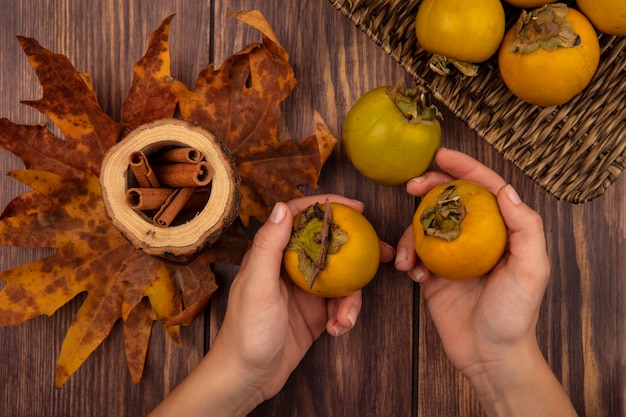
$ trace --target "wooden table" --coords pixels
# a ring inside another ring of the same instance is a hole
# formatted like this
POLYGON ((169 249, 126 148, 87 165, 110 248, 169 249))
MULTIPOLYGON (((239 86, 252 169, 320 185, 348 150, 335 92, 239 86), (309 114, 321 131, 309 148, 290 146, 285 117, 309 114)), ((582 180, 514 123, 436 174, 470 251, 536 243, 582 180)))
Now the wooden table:
MULTIPOLYGON (((211 62, 218 64, 251 41, 259 41, 259 34, 224 16, 234 10, 258 8, 267 17, 290 56, 299 84, 281 108, 294 139, 312 135, 314 110, 319 112, 335 135, 339 136, 344 115, 357 98, 371 88, 392 83, 405 75, 401 68, 325 0, 244 1, 132 0, 63 0, 44 2, 33 0, 3 0, 0 12, 0 115, 19 123, 34 124, 47 120, 33 109, 19 104, 20 100, 37 100, 41 95, 39 84, 14 36, 22 35, 36 38, 45 48, 67 55, 79 70, 92 73, 100 103, 108 114, 119 120, 121 104, 130 86, 133 65, 144 53, 149 35, 169 13, 176 13, 170 32, 173 75, 192 87, 199 71, 211 62)), ((626 309, 626 176, 621 176, 603 196, 582 205, 563 204, 547 194, 494 151, 461 122, 444 110, 444 146, 466 152, 500 173, 544 219, 553 274, 541 312, 538 331, 541 347, 582 417, 617 417, 626 415, 626 309)), ((253 411, 252 416, 478 416, 483 414, 466 381, 448 364, 417 286, 390 265, 383 265, 375 281, 363 291, 364 305, 357 327, 341 339, 322 335, 293 375, 282 392, 253 411)), ((51 317, 35 318, 18 327, 0 328, 0 416, 139 416, 147 414, 201 359, 220 324, 232 272, 220 267, 220 290, 205 314, 182 332, 184 348, 180 350, 155 326, 142 382, 133 385, 125 363, 121 326, 115 326, 111 334, 61 390, 53 388, 55 364, 66 330, 85 297, 79 296, 51 317)), ((366 214, 385 240, 395 244, 411 219, 417 202, 402 189, 378 186, 357 175, 338 147, 324 168, 319 191, 343 194, 366 202, 366 214)), ((0 251, 2 270, 41 258, 50 251, 2 247, 0 251)), ((5 176, 2 180, 1 207, 26 188, 5 176)), ((22 166, 18 158, 2 150, 0 164, 2 173, 22 166)))

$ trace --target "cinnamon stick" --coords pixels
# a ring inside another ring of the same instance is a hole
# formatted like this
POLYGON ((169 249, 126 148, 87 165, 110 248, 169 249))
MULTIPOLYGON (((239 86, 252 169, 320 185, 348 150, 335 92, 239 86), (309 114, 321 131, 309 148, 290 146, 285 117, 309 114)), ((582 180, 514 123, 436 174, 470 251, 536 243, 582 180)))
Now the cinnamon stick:
POLYGON ((126 201, 128 206, 136 210, 157 210, 164 204, 167 199, 175 190, 170 188, 129 188, 126 193, 126 201))
POLYGON ((201 152, 195 148, 189 147, 180 147, 176 148, 170 148, 159 152, 156 158, 158 163, 199 163, 204 158, 201 152))
POLYGON ((206 205, 209 199, 210 189, 206 187, 197 187, 196 190, 187 202, 183 208, 183 210, 190 210, 198 212, 203 209, 206 205))
POLYGON ((153 223, 158 226, 163 227, 168 227, 180 212, 195 191, 195 187, 183 187, 175 189, 172 193, 166 200, 161 208, 155 215, 153 218, 153 223))
POLYGON ((160 187, 159 182, 145 154, 141 151, 136 151, 131 153, 129 160, 130 167, 140 187, 146 188, 151 187, 160 187))
MULTIPOLYGON (((171 188, 129 188, 126 193, 126 201, 128 206, 136 210, 146 211, 153 210, 157 210, 161 208, 168 198, 175 190, 171 188)), ((199 210, 203 208, 208 200, 210 190, 206 187, 198 187, 190 198, 186 203, 182 210, 199 210)))
POLYGON ((166 187, 176 188, 206 186, 212 181, 213 172, 209 163, 205 161, 193 164, 191 163, 179 163, 159 165, 154 167, 155 172, 160 182, 166 187))

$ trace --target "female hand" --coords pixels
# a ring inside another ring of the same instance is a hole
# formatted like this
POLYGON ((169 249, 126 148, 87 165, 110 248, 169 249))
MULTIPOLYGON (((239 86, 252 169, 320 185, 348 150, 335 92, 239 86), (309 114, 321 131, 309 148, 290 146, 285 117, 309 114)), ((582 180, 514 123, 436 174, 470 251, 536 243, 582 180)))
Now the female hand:
POLYGON ((541 302, 549 279, 550 269, 541 217, 522 202, 513 188, 494 172, 467 155, 447 149, 440 149, 436 155, 436 162, 445 172, 429 172, 422 177, 411 180, 407 185, 407 191, 412 195, 423 196, 432 188, 455 178, 472 181, 482 185, 496 194, 501 213, 509 230, 509 245, 502 259, 486 276, 471 281, 449 281, 433 275, 418 260, 413 245, 412 231, 409 227, 399 242, 396 260, 396 268, 409 274, 415 281, 420 283, 429 312, 436 327, 447 356, 455 367, 468 377, 489 415, 563 415, 574 415, 570 404, 540 352, 535 334, 541 302), (520 408, 509 403, 528 401, 520 408), (559 406, 558 412, 546 404, 559 406))
MULTIPOLYGON (((293 216, 315 202, 331 201, 346 204, 359 211, 363 210, 363 203, 335 195, 318 195, 276 204, 267 221, 256 233, 251 249, 247 252, 231 286, 225 318, 216 338, 208 353, 191 375, 186 378, 153 413, 154 417, 171 413, 188 417, 207 415, 214 417, 246 415, 260 403, 278 393, 315 340, 326 330, 333 336, 341 336, 353 327, 361 310, 361 291, 336 299, 324 299, 304 292, 289 280, 281 277, 283 252, 291 235, 293 216)), ((393 247, 381 242, 381 261, 388 262, 394 257, 393 247)))
MULTIPOLYGON (((246 255, 231 288, 225 320, 216 341, 227 345, 236 352, 241 361, 242 376, 261 391, 264 399, 270 398, 277 393, 313 343, 325 329, 333 336, 342 335, 354 326, 361 309, 361 291, 336 299, 326 299, 311 295, 301 290, 288 279, 280 279, 283 252, 290 238, 293 218, 297 213, 316 202, 323 203, 327 198, 332 202, 340 202, 362 212, 363 203, 335 195, 319 195, 293 200, 286 204, 278 203, 274 208, 268 222, 258 231, 254 239, 252 248, 246 255)), ((381 242, 381 261, 388 262, 393 258, 393 248, 381 242)))
POLYGON ((488 275, 479 279, 467 281, 449 281, 433 275, 420 263, 414 251, 412 229, 408 228, 398 245, 397 269, 408 272, 413 279, 421 283, 429 311, 437 328, 448 357, 457 368, 465 373, 481 362, 494 360, 488 355, 493 354, 500 355, 504 346, 512 346, 527 338, 533 338, 540 304, 549 278, 550 268, 547 256, 542 221, 538 214, 523 204, 514 189, 494 172, 467 155, 447 149, 441 149, 436 156, 436 162, 447 173, 429 172, 423 177, 410 181, 406 189, 411 195, 423 196, 432 188, 455 178, 467 180, 480 184, 496 194, 502 215, 510 231, 508 249, 501 261, 488 275))

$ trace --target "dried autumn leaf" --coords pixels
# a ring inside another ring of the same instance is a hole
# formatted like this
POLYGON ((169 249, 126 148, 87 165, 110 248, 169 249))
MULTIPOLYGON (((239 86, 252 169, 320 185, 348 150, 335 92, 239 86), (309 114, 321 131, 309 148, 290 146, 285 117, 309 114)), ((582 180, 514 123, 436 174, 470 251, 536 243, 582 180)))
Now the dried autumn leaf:
POLYGON ((28 185, 48 198, 54 208, 48 211, 8 217, 0 221, 0 244, 13 246, 57 248, 57 253, 45 259, 4 272, 0 277, 7 284, 0 293, 0 326, 15 325, 42 314, 50 315, 81 292, 88 292, 88 296, 70 327, 62 348, 57 369, 57 385, 61 385, 66 379, 109 333, 114 323, 120 316, 118 311, 124 286, 115 280, 120 263, 134 249, 103 215, 104 209, 97 177, 87 173, 84 178, 66 178, 44 171, 24 170, 11 172, 12 177, 28 185))
POLYGON ((29 159, 31 153, 39 157, 48 153, 55 157, 55 162, 63 163, 82 171, 88 171, 96 175, 99 173, 102 159, 106 151, 115 143, 120 129, 118 124, 102 111, 91 85, 85 82, 85 77, 78 73, 71 63, 65 56, 48 51, 32 38, 18 37, 19 41, 43 88, 43 99, 23 102, 48 116, 62 132, 66 140, 61 142, 52 136, 48 130, 25 136, 30 141, 18 156, 29 159), (47 148, 40 148, 39 138, 43 139, 47 148))
POLYGON ((190 91, 183 83, 174 81, 173 85, 178 95, 180 109, 184 119, 204 127, 222 140, 232 153, 242 180, 241 187, 242 201, 239 215, 244 225, 248 225, 250 216, 265 222, 275 201, 284 201, 303 196, 297 186, 306 185, 316 188, 322 166, 330 154, 336 141, 317 114, 315 120, 316 134, 300 142, 289 140, 282 142, 278 140, 280 125, 279 104, 289 96, 296 84, 294 73, 288 61, 288 53, 282 48, 269 24, 258 11, 247 11, 234 14, 238 19, 259 30, 263 35, 261 44, 255 43, 228 58, 217 71, 211 65, 200 72, 194 90, 190 91))
MULTIPOLYGON (((0 280, 6 283, 0 292, 0 326, 16 325, 39 315, 51 315, 81 292, 88 294, 67 333, 57 363, 56 385, 61 386, 102 342, 119 319, 124 320, 124 340, 128 367, 134 381, 139 383, 143 370, 153 322, 158 321, 173 340, 180 344, 180 326, 190 324, 204 309, 217 287, 212 269, 214 263, 238 263, 249 246, 249 239, 237 230, 226 231, 218 242, 182 264, 147 255, 130 244, 115 227, 106 213, 98 179, 102 160, 124 131, 158 119, 172 117, 177 105, 177 95, 184 91, 182 84, 171 79, 168 37, 172 16, 168 16, 151 36, 145 55, 135 65, 132 85, 122 108, 121 122, 116 122, 103 112, 94 93, 90 76, 75 69, 66 57, 48 51, 32 38, 18 38, 43 88, 43 99, 24 102, 45 114, 61 129, 65 139, 56 138, 45 126, 18 125, 0 118, 0 146, 22 158, 26 169, 11 172, 10 176, 33 189, 11 200, 0 217, 0 245, 55 248, 57 252, 47 258, 0 273, 0 280)), ((241 176, 256 177, 245 183, 249 190, 259 189, 260 197, 246 190, 244 217, 256 216, 263 220, 269 207, 277 200, 299 195, 297 184, 315 185, 322 165, 336 142, 317 114, 315 124, 316 135, 299 143, 277 141, 276 107, 290 92, 294 85, 293 72, 286 62, 287 56, 261 14, 248 13, 248 19, 266 27, 268 50, 280 57, 283 76, 278 84, 265 83, 256 93, 256 104, 265 103, 267 114, 257 115, 263 128, 229 133, 230 144, 239 146, 241 176), (286 161, 277 162, 275 171, 268 160, 301 159, 301 165, 290 167, 286 161), (269 171, 263 188, 253 182, 269 171)), ((193 108, 201 115, 214 112, 236 83, 227 77, 202 80, 206 89, 216 94, 213 102, 205 98, 193 108)), ((246 62, 250 73, 266 72, 268 62, 257 57, 246 62)), ((253 47, 236 54, 241 59, 259 48, 253 47)), ((223 119, 239 120, 222 107, 223 119)), ((228 105, 244 106, 236 100, 228 105)), ((247 110, 242 106, 237 113, 247 110)))
POLYGON ((168 41, 170 25, 174 15, 170 15, 163 21, 158 29, 151 34, 147 51, 134 68, 133 80, 127 97, 122 106, 122 125, 131 129, 152 121, 173 116, 177 105, 177 98, 169 83, 171 78, 170 67, 170 53, 168 41))
MULTIPOLYGON (((104 154, 117 140, 122 125, 115 122, 102 112, 93 92, 89 77, 76 71, 66 58, 48 51, 31 38, 19 38, 42 84, 45 98, 36 102, 25 102, 43 112, 60 125, 66 140, 57 139, 44 125, 30 126, 17 125, 6 119, 0 120, 0 145, 21 157, 28 170, 15 172, 10 175, 35 189, 15 198, 4 211, 0 223, 0 243, 4 245, 57 248, 57 253, 48 258, 1 273, 0 280, 7 282, 0 295, 0 326, 15 325, 41 314, 50 315, 82 291, 88 295, 67 334, 58 360, 56 384, 60 387, 107 336, 115 323, 122 315, 124 303, 139 288, 144 290, 138 305, 127 307, 124 326, 128 365, 135 382, 140 381, 153 320, 165 323, 186 314, 197 316, 215 290, 214 276, 207 264, 222 261, 210 253, 202 256, 211 260, 202 262, 203 270, 190 264, 186 275, 187 287, 194 286, 199 290, 195 299, 177 289, 180 266, 173 266, 135 249, 113 226, 105 211, 97 177, 104 154), (145 264, 158 265, 146 274, 145 264), (141 286, 146 279, 155 284, 141 286), (131 270, 142 272, 129 277, 131 270)), ((124 125, 133 126, 152 118, 172 117, 177 102, 168 84, 169 66, 167 39, 170 16, 153 35, 146 53, 136 67, 132 87, 124 106, 123 117, 124 125)), ((165 330, 179 343, 179 324, 167 324, 165 330)), ((241 255, 247 246, 247 239, 241 238, 232 251, 241 255)))

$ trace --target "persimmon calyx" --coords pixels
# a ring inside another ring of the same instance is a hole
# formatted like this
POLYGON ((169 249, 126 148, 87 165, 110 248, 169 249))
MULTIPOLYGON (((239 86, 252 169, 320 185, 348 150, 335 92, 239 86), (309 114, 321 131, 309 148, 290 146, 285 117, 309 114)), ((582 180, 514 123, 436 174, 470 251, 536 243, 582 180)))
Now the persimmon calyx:
POLYGON ((429 61, 429 68, 440 75, 444 76, 450 74, 451 71, 449 65, 453 66, 464 75, 470 77, 477 76, 478 72, 479 66, 475 64, 454 59, 438 54, 433 54, 429 61))
POLYGON ((386 92, 388 96, 396 106, 402 113, 409 123, 414 124, 431 123, 441 115, 435 105, 427 105, 425 89, 419 87, 411 88, 406 88, 402 78, 398 78, 395 84, 387 88, 386 92))
POLYGON ((433 236, 448 241, 452 241, 460 235, 461 229, 461 223, 466 213, 466 208, 462 202, 455 185, 449 185, 439 195, 436 205, 426 207, 420 216, 420 220, 425 235, 433 236))
POLYGON ((576 46, 580 44, 580 36, 576 34, 572 25, 566 17, 568 13, 568 7, 564 4, 556 3, 558 4, 547 4, 542 7, 530 12, 522 10, 520 17, 516 23, 515 30, 516 36, 509 46, 509 52, 524 54, 530 53, 540 48, 550 51, 556 50, 559 46, 567 48, 576 46))
POLYGON ((325 269, 329 255, 337 253, 342 245, 349 240, 348 234, 332 221, 332 214, 330 202, 327 198, 323 211, 318 202, 303 211, 297 223, 293 228, 291 237, 286 250, 296 251, 298 255, 298 268, 309 284, 308 289, 312 288, 320 272, 325 269))

